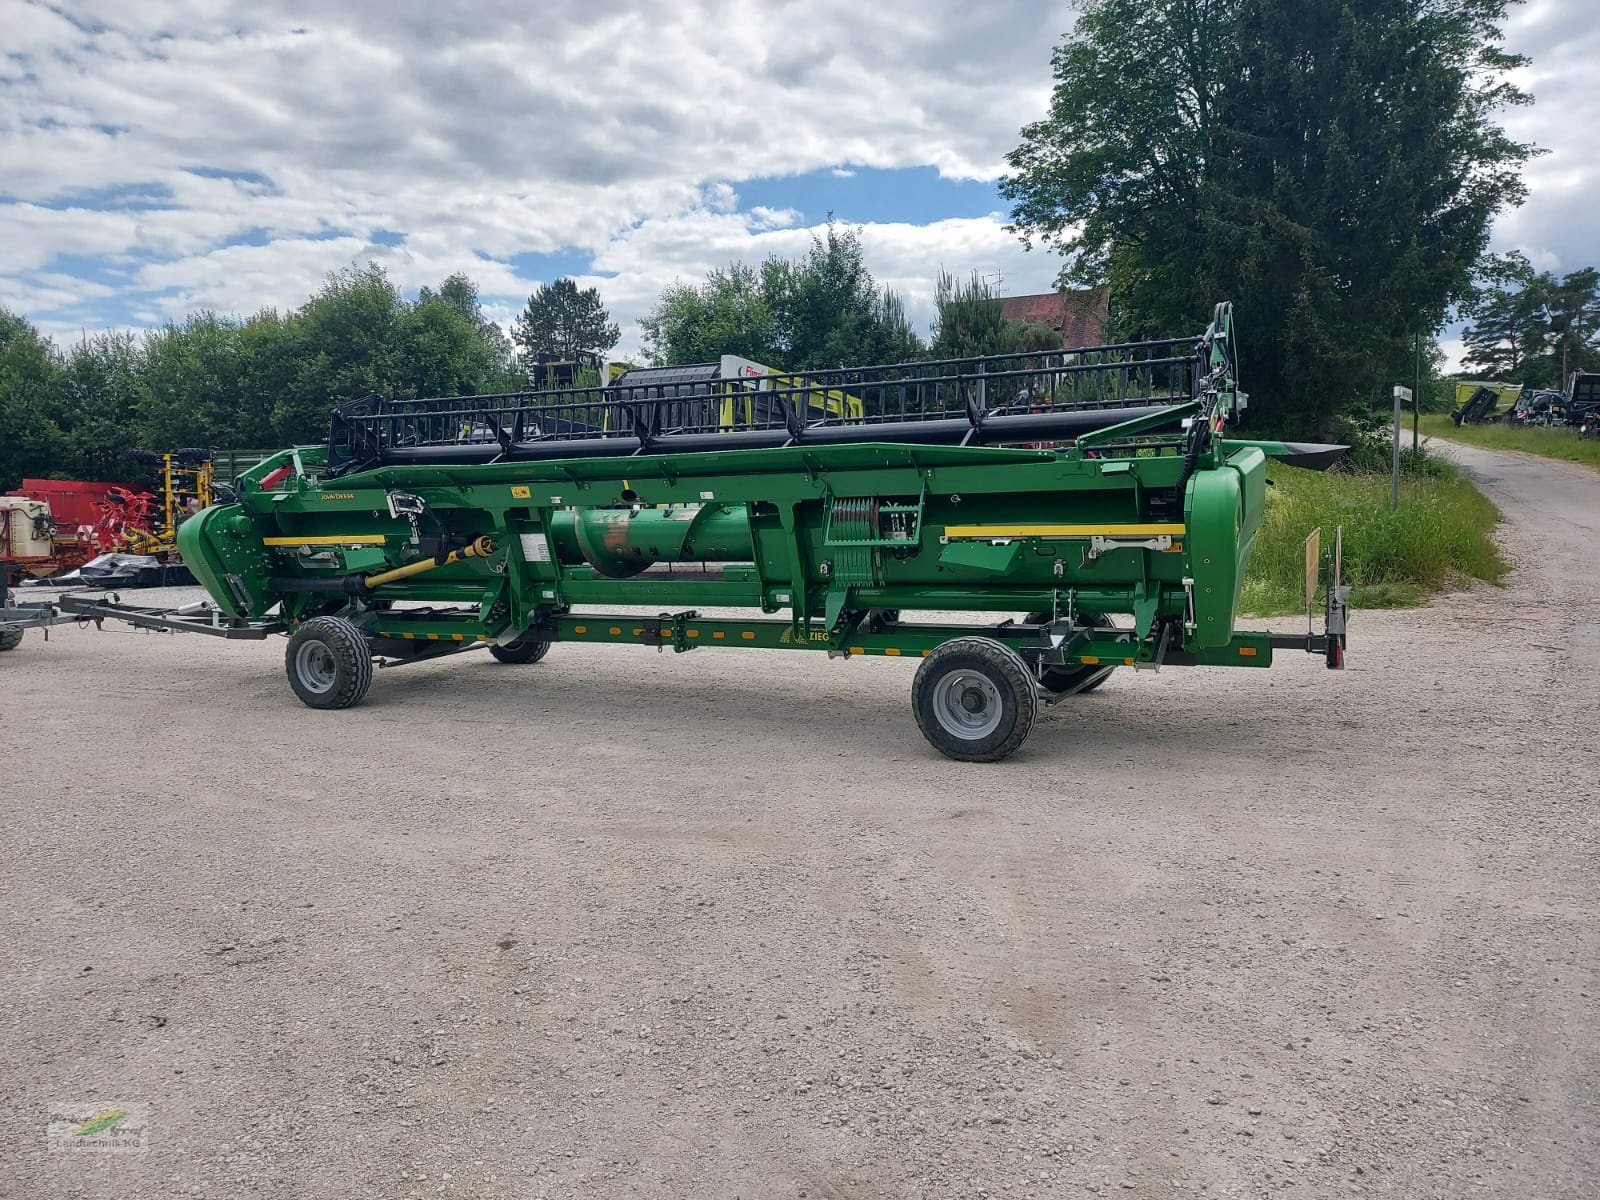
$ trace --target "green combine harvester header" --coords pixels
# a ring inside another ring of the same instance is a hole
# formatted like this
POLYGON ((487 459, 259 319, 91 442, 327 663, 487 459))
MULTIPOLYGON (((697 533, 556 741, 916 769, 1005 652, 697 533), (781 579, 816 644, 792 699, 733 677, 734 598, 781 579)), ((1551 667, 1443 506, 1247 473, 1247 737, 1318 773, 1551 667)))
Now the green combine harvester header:
POLYGON ((1343 449, 1227 439, 1224 427, 1246 402, 1238 387, 1228 305, 1199 337, 950 362, 917 363, 698 386, 682 373, 632 372, 604 388, 399 402, 371 396, 335 411, 328 444, 277 453, 238 478, 238 503, 206 510, 180 527, 179 549, 220 612, 163 612, 69 598, 63 605, 81 615, 243 638, 286 632, 288 682, 308 706, 335 709, 359 703, 371 684, 375 659, 386 666, 485 648, 499 662, 534 664, 556 643, 602 642, 682 651, 739 648, 918 659, 912 710, 928 742, 954 760, 997 761, 1023 744, 1043 703, 1094 690, 1114 669, 1187 665, 1268 667, 1276 647, 1313 651, 1342 666, 1346 595, 1329 554, 1324 632, 1287 636, 1236 629, 1236 609, 1252 541, 1262 517, 1268 455, 1320 469, 1343 449))

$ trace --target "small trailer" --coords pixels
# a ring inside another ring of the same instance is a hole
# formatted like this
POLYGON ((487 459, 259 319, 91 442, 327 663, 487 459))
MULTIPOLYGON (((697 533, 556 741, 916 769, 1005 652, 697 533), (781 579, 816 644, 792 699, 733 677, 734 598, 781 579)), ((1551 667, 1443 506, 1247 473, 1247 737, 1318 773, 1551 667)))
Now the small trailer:
POLYGON ((0 652, 13 650, 21 644, 26 629, 47 629, 51 626, 76 619, 52 601, 20 601, 7 589, 0 593, 0 652))
POLYGON ((994 761, 1014 752, 1030 734, 1040 705, 1094 692, 1114 671, 1184 666, 1268 667, 1277 649, 1314 652, 1336 669, 1344 663, 1347 602, 1336 553, 1308 549, 1308 602, 1320 593, 1325 628, 1291 636, 1236 628, 1240 584, 1264 507, 1268 456, 1321 470, 1345 448, 1233 439, 1226 428, 1247 402, 1236 378, 1231 309, 1223 304, 1197 336, 1029 354, 808 373, 769 383, 732 429, 718 404, 688 404, 683 377, 607 388, 397 402, 370 396, 335 411, 327 444, 281 451, 238 477, 237 502, 206 509, 180 526, 177 544, 216 608, 186 614, 73 601, 77 615, 240 638, 287 633, 286 671, 291 689, 309 707, 336 710, 361 702, 381 666, 427 661, 483 646, 498 663, 534 665, 557 643, 611 643, 663 650, 762 649, 918 659, 911 708, 927 741, 953 760, 994 761), (928 612, 965 615, 954 621, 913 618, 928 612))

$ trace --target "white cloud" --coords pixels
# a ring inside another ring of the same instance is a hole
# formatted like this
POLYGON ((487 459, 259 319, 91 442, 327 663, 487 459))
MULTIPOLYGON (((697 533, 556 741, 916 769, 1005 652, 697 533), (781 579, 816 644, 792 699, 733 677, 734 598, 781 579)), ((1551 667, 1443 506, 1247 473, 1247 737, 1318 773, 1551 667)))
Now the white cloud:
MULTIPOLYGON (((351 0, 347 3, 77 0, 70 6, 3 0, 6 52, 0 70, 0 300, 53 328, 178 316, 197 306, 240 312, 298 304, 332 269, 375 258, 408 290, 463 269, 477 279, 492 311, 509 317, 538 279, 512 263, 519 254, 577 253, 632 339, 635 320, 673 278, 695 278, 713 266, 803 251, 813 230, 781 199, 740 211, 743 182, 809 172, 846 181, 868 168, 932 166, 951 179, 994 179, 1022 124, 1043 113, 1049 96, 1049 51, 1073 18, 1071 0, 927 0, 917 5, 815 0, 802 4, 733 0, 489 0, 452 8, 410 0, 351 0)), ((1564 271, 1600 260, 1600 230, 1591 215, 1600 180, 1591 131, 1600 125, 1600 95, 1589 84, 1600 35, 1580 0, 1539 0, 1512 13, 1507 44, 1534 56, 1525 80, 1540 102, 1510 115, 1514 134, 1553 148, 1527 170, 1533 199, 1497 224, 1496 241, 1564 271)), ((1002 273, 1006 292, 1043 290, 1056 274, 1052 258, 1024 252, 995 216, 912 224, 879 222, 863 229, 869 265, 926 322, 936 271, 1002 273)))
POLYGON ((750 215, 756 226, 769 229, 785 228, 794 225, 801 215, 797 210, 790 208, 777 209, 758 205, 750 208, 750 215))
MULTIPOLYGON (((510 310, 537 280, 511 266, 518 254, 588 254, 627 331, 664 282, 737 259, 804 250, 810 235, 797 208, 773 202, 739 212, 741 181, 817 171, 932 165, 951 179, 992 179, 1018 125, 1019 104, 1042 97, 1051 42, 1071 19, 1067 0, 1006 0, 980 7, 936 0, 902 13, 840 0, 800 4, 567 0, 529 8, 503 0, 443 12, 434 4, 369 0, 305 11, 289 2, 219 5, 192 0, 80 0, 68 9, 12 0, 0 84, 0 237, 9 301, 47 322, 76 324, 106 297, 118 297, 128 320, 179 316, 199 306, 238 312, 295 305, 333 269, 372 258, 408 290, 466 269, 492 305, 510 310), (986 34, 999 27, 1038 34, 1000 45, 986 34)), ((923 258, 963 270, 1018 251, 992 220, 977 238, 967 224, 932 223, 913 237, 923 258), (980 245, 986 262, 970 264, 961 256, 980 245)), ((930 284, 898 257, 910 227, 868 228, 869 263, 888 281, 906 280, 914 312, 930 284)))
POLYGON ((1439 338, 1437 343, 1442 356, 1441 370, 1447 374, 1458 373, 1462 368, 1462 361, 1465 351, 1465 343, 1459 335, 1460 326, 1458 325, 1446 331, 1446 335, 1439 338))
POLYGON ((1563 273, 1586 266, 1600 265, 1600 222, 1595 219, 1595 197, 1600 194, 1600 155, 1595 131, 1600 128, 1600 94, 1592 85, 1595 61, 1600 60, 1600 24, 1595 21, 1592 5, 1581 0, 1537 0, 1513 11, 1506 27, 1506 49, 1527 55, 1532 63, 1517 74, 1520 84, 1535 97, 1533 105, 1511 110, 1504 125, 1514 137, 1540 145, 1549 152, 1529 163, 1524 177, 1531 194, 1527 203, 1502 215, 1495 225, 1495 242, 1499 249, 1521 249, 1537 267, 1563 273))

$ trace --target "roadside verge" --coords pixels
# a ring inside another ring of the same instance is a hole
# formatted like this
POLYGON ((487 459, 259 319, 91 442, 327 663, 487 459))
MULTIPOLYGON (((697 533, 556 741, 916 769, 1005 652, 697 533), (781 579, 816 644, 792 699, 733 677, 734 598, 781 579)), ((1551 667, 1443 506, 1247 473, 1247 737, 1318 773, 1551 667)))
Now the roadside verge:
POLYGON ((1419 421, 1422 434, 1448 442, 1452 441, 1493 450, 1511 451, 1564 461, 1574 462, 1600 470, 1600 439, 1579 437, 1568 427, 1511 428, 1493 424, 1456 426, 1445 414, 1424 414, 1419 421))
POLYGON ((1311 529, 1321 526, 1327 546, 1336 526, 1344 526, 1345 581, 1352 585, 1351 604, 1358 608, 1398 607, 1420 603, 1433 593, 1474 579, 1499 584, 1510 567, 1493 538, 1501 515, 1496 506, 1452 465, 1426 453, 1406 456, 1408 470, 1402 476, 1399 509, 1391 509, 1389 474, 1345 469, 1317 473, 1272 463, 1264 520, 1255 540, 1241 599, 1241 610, 1261 616, 1303 611, 1304 539, 1311 529))

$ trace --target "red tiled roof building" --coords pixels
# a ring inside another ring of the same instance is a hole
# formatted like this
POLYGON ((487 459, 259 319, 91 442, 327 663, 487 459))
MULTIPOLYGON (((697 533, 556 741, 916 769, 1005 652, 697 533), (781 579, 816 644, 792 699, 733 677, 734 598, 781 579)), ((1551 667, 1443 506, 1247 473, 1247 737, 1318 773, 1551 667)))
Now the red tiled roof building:
POLYGON ((1008 319, 1046 326, 1057 331, 1061 337, 1061 347, 1066 348, 1103 344, 1108 314, 1109 290, 1101 288, 1052 292, 1042 294, 999 298, 1003 316, 1008 319))

